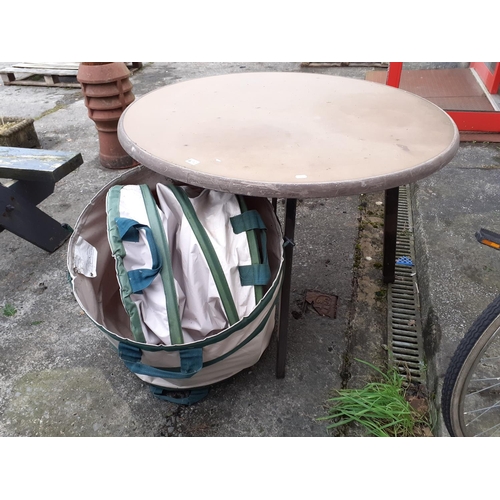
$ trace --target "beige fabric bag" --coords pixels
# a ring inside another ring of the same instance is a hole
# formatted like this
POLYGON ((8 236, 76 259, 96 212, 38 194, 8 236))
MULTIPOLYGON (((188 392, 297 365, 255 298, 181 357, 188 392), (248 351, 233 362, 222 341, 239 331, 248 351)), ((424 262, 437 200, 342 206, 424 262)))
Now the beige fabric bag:
MULTIPOLYGON (((274 328, 283 275, 283 243, 280 225, 269 201, 263 198, 243 197, 249 211, 256 210, 265 224, 267 240, 267 252, 271 274, 269 284, 262 287, 261 295, 234 323, 222 329, 199 336, 187 335, 182 344, 173 345, 158 338, 153 343, 136 341, 132 332, 130 318, 124 307, 106 229, 106 198, 112 186, 147 185, 152 193, 158 192, 158 204, 160 208, 172 191, 164 191, 172 181, 143 167, 139 167, 126 173, 106 186, 94 197, 78 219, 68 247, 68 267, 75 298, 88 317, 104 332, 108 339, 117 349, 127 368, 151 386, 152 391, 156 396, 170 401, 169 390, 181 390, 206 387, 230 377, 238 372, 255 364, 268 346, 274 328)), ((193 391, 194 396, 174 401, 189 404, 204 395, 205 391, 193 391)), ((191 199, 203 208, 208 194, 191 199)))

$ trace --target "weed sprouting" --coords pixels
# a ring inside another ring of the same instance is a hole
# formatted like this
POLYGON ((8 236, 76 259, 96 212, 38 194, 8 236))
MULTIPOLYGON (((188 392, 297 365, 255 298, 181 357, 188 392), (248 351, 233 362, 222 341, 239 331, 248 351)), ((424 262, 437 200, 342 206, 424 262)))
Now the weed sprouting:
POLYGON ((331 406, 328 416, 318 419, 333 421, 327 428, 333 429, 352 424, 357 424, 364 428, 369 434, 379 437, 404 437, 415 436, 416 426, 429 426, 426 417, 416 412, 405 398, 405 378, 396 370, 392 368, 385 373, 370 363, 357 359, 356 361, 366 364, 376 371, 382 377, 382 381, 369 383, 360 389, 343 389, 336 391, 337 395, 327 401, 331 406))
POLYGON ((3 315, 7 317, 9 317, 14 316, 17 312, 13 305, 6 303, 3 309, 3 315))

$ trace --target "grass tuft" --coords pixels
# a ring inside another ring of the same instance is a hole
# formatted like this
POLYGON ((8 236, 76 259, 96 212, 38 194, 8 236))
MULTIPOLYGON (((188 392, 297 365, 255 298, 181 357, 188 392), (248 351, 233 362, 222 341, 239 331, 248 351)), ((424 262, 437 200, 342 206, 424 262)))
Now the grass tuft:
POLYGON ((424 416, 416 412, 405 398, 405 378, 394 369, 389 369, 386 374, 370 363, 358 359, 356 360, 369 366, 381 375, 383 381, 369 383, 360 389, 343 389, 336 391, 338 395, 328 400, 331 406, 329 415, 319 419, 334 421, 327 428, 332 429, 351 424, 357 424, 361 426, 372 435, 379 437, 405 437, 414 436, 417 425, 425 426, 429 425, 424 416))
POLYGON ((13 305, 6 303, 3 309, 3 315, 7 317, 9 317, 14 316, 17 312, 17 310, 12 306, 13 305))

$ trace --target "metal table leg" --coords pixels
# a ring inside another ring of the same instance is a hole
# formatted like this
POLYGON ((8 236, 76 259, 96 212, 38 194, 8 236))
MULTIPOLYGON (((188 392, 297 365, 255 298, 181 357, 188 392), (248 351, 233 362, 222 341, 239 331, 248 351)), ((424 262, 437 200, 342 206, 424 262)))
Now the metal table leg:
POLYGON ((385 283, 393 283, 395 279, 396 242, 397 236, 398 199, 399 197, 399 187, 391 188, 385 191, 385 204, 384 227, 383 260, 383 279, 385 283))
POLYGON ((296 216, 296 199, 286 199, 284 237, 285 241, 284 252, 284 273, 280 304, 277 352, 276 377, 281 378, 285 377, 285 372, 287 345, 288 327, 290 304, 291 276, 293 255, 295 222, 296 216))

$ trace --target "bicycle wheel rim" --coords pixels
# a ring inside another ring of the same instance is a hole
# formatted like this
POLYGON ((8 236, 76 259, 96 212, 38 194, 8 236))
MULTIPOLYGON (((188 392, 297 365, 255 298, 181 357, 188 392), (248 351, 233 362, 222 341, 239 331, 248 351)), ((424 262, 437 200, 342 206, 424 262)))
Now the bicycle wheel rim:
MULTIPOLYGON (((460 368, 454 380, 445 381, 446 386, 453 386, 449 400, 443 408, 449 412, 447 424, 450 434, 463 437, 500 435, 500 302, 498 298, 477 320, 462 342, 450 364, 449 372, 453 372, 456 365, 460 363, 460 368)), ((444 394, 447 387, 443 387, 444 394)))

